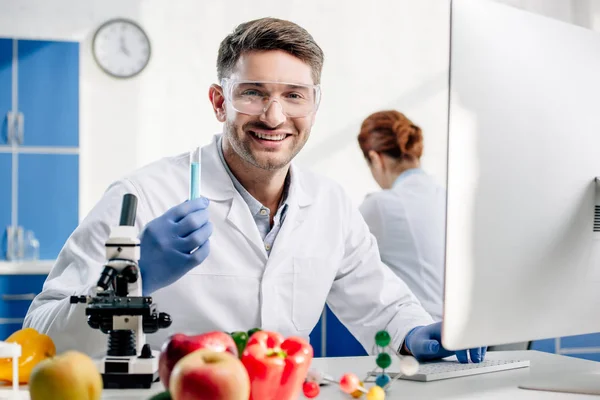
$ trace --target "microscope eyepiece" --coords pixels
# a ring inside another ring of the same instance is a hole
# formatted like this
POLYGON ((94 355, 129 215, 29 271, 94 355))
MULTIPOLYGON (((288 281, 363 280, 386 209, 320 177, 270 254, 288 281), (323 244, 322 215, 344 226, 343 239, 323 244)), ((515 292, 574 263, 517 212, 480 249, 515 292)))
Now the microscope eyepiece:
POLYGON ((129 193, 124 195, 122 203, 121 213, 120 220, 120 226, 134 226, 137 208, 137 197, 134 195, 129 193))

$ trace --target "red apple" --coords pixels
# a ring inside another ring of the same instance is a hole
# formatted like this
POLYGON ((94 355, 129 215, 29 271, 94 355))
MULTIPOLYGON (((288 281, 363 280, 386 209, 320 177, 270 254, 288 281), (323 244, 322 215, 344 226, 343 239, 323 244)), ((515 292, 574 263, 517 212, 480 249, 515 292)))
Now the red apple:
POLYGON ((170 393, 173 400, 248 400, 250 395, 250 380, 246 370, 239 358, 227 352, 223 352, 206 349, 199 349, 185 356, 176 363, 170 378, 170 393))
POLYGON ((209 332, 192 336, 181 333, 173 334, 164 342, 160 353, 159 362, 159 376, 163 385, 167 390, 169 387, 170 375, 176 363, 185 356, 194 351, 200 349, 210 349, 217 352, 228 352, 237 357, 238 357, 238 352, 236 344, 232 337, 228 333, 218 331, 209 332))

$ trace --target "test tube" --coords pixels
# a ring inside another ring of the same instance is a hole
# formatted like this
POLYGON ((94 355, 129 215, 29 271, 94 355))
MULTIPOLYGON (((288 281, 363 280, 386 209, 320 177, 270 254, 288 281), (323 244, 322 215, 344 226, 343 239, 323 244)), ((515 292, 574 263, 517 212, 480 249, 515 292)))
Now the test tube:
POLYGON ((190 152, 190 176, 189 199, 192 200, 200 197, 201 191, 201 148, 198 148, 197 151, 190 152))

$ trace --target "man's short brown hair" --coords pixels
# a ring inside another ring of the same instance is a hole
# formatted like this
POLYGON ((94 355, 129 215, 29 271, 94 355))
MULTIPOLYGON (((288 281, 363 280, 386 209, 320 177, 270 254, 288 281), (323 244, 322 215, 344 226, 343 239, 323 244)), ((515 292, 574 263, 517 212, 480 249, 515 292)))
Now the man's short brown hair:
POLYGON ((282 50, 294 56, 311 66, 313 79, 315 84, 319 84, 324 58, 324 54, 311 35, 303 28, 292 22, 274 18, 263 18, 243 23, 237 26, 234 31, 221 42, 218 53, 217 64, 217 71, 219 80, 230 75, 242 54, 253 51, 282 50))

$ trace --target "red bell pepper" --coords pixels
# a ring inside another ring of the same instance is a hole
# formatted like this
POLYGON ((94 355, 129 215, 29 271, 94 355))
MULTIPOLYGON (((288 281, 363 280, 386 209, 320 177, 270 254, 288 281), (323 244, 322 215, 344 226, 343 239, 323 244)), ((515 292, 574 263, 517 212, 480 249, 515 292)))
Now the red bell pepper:
POLYGON ((269 331, 257 331, 249 339, 241 359, 249 375, 251 391, 250 400, 293 400, 299 397, 313 357, 313 348, 305 339, 293 336, 284 339, 280 333, 269 331))

